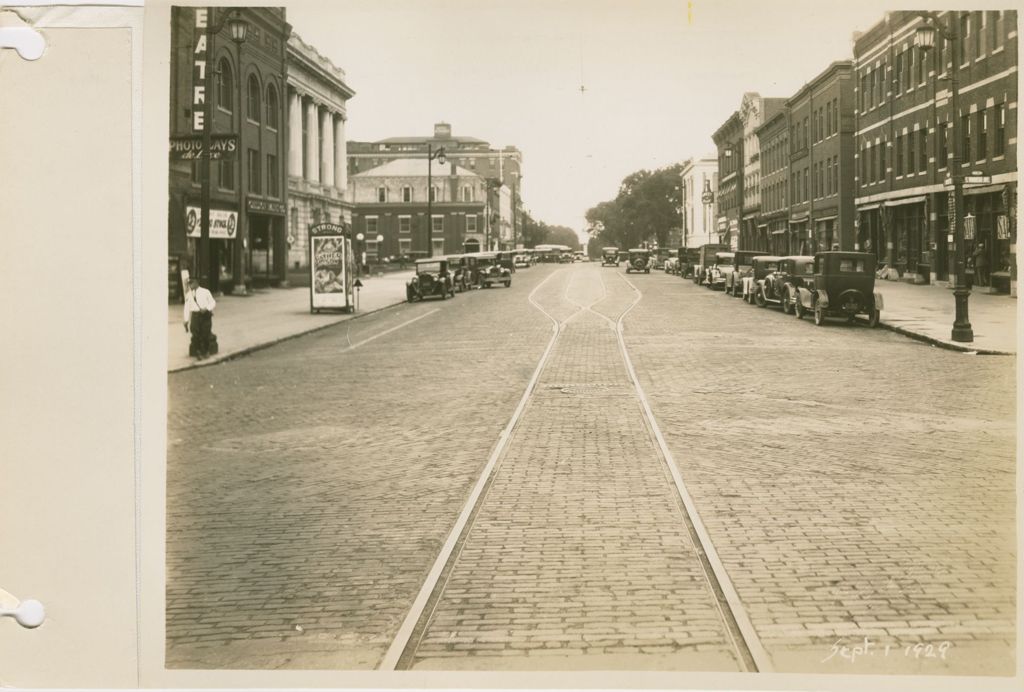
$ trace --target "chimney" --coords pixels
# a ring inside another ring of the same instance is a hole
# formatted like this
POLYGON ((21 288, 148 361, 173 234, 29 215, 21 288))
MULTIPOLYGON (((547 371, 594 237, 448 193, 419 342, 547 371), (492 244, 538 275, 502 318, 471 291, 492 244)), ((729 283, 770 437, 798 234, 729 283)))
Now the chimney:
POLYGON ((451 125, 444 122, 440 122, 434 124, 434 139, 451 139, 451 125))

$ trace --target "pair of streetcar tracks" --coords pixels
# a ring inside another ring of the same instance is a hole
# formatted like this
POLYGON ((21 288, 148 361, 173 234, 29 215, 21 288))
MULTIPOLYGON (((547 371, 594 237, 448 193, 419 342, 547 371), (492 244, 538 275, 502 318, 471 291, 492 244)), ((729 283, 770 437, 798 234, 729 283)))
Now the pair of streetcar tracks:
POLYGON ((586 306, 569 297, 569 289, 576 277, 570 277, 562 294, 562 299, 578 308, 561 322, 534 299, 535 294, 554 277, 570 270, 566 268, 550 273, 528 295, 528 301, 552 322, 552 335, 508 423, 500 435, 477 481, 403 622, 379 666, 378 670, 394 670, 411 667, 415 654, 469 534, 469 530, 478 513, 530 399, 537 392, 537 384, 555 346, 566 325, 584 312, 590 312, 607 322, 614 332, 627 373, 639 401, 643 420, 677 490, 680 513, 726 631, 741 664, 750 672, 772 672, 771 659, 763 647, 702 521, 673 456, 660 430, 625 345, 623 324, 626 317, 641 300, 642 294, 636 286, 621 274, 617 274, 635 293, 634 300, 614 320, 592 308, 609 296, 604 277, 598 274, 603 294, 601 298, 586 306))

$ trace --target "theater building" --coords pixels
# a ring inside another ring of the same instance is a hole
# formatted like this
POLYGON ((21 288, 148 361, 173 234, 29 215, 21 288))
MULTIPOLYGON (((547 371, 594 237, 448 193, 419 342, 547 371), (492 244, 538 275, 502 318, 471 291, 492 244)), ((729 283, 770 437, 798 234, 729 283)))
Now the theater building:
MULTIPOLYGON (((208 125, 212 135, 239 135, 235 156, 210 163, 210 267, 196 267, 200 231, 202 171, 199 161, 170 161, 169 169, 168 243, 170 264, 189 269, 193 275, 207 275, 208 286, 215 292, 243 293, 254 284, 277 284, 285 278, 287 188, 284 164, 287 148, 287 123, 285 109, 286 68, 285 61, 287 40, 290 33, 283 8, 213 8, 207 20, 217 31, 207 46, 207 65, 214 75, 207 93, 213 115, 208 125), (237 12, 247 29, 244 42, 233 41, 225 17, 227 12, 237 12)), ((171 57, 170 138, 195 135, 193 116, 194 87, 204 86, 196 72, 193 58, 205 29, 197 29, 196 13, 207 8, 172 7, 171 57)))

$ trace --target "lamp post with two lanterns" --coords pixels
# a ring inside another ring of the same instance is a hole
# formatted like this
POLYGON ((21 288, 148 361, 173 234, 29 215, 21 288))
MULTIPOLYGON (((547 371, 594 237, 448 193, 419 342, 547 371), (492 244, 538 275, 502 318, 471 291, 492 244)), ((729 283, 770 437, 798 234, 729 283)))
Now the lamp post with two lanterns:
MULTIPOLYGON (((957 10, 948 12, 946 22, 941 21, 937 13, 929 11, 919 11, 918 14, 924 21, 915 31, 914 44, 924 51, 929 52, 935 48, 937 34, 941 34, 950 45, 952 59, 949 77, 950 85, 950 137, 953 143, 950 148, 948 164, 953 191, 950 229, 954 238, 956 284, 954 290, 955 316, 950 339, 960 342, 972 342, 974 337, 969 318, 969 290, 966 284, 965 230, 963 186, 964 182, 961 160, 961 134, 959 130, 959 52, 960 48, 959 21, 960 14, 957 10)), ((936 72, 940 73, 943 66, 938 64, 942 59, 941 52, 936 61, 936 72)))

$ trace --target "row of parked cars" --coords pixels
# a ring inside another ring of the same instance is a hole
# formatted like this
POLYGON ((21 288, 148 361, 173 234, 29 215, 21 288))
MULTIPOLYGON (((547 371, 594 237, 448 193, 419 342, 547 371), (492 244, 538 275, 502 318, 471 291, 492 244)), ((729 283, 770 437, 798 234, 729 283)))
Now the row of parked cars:
POLYGON ((517 253, 512 251, 497 252, 483 252, 441 256, 416 260, 414 276, 407 282, 406 291, 408 303, 432 297, 443 299, 454 297, 456 293, 476 288, 481 289, 501 285, 507 288, 511 287, 512 275, 518 266, 529 266, 529 260, 521 259, 517 265, 517 253))
POLYGON ((662 269, 673 257, 670 250, 663 249, 634 248, 623 252, 616 247, 602 247, 602 266, 617 266, 625 260, 627 273, 634 271, 639 272, 650 273, 651 269, 662 269))
POLYGON ((881 294, 874 290, 876 259, 873 253, 838 251, 820 252, 812 256, 778 256, 756 251, 734 251, 723 245, 706 245, 699 248, 680 248, 674 262, 664 271, 692 279, 695 283, 734 296, 761 307, 778 306, 787 314, 794 314, 799 318, 812 313, 816 325, 823 325, 827 318, 840 317, 852 321, 858 315, 866 315, 869 327, 877 327, 884 304, 881 294))

